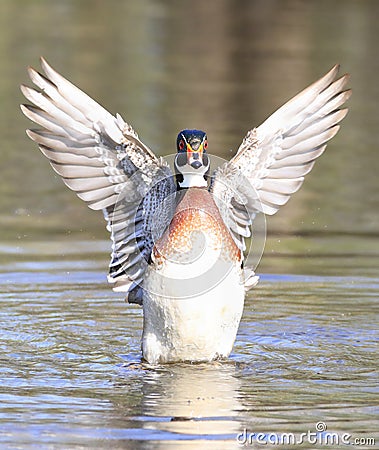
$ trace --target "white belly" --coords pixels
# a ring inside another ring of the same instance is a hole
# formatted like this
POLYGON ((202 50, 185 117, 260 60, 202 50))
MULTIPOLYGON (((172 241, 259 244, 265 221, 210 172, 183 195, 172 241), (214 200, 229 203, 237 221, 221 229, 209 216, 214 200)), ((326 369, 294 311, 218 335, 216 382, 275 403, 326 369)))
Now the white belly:
POLYGON ((144 328, 142 340, 142 350, 144 359, 153 364, 181 361, 206 361, 229 356, 233 346, 242 314, 244 299, 244 287, 241 277, 241 270, 239 264, 219 259, 211 251, 207 251, 194 262, 188 264, 166 261, 160 269, 153 265, 148 269, 144 283, 145 295, 143 302, 144 320, 144 328))
POLYGON ((143 307, 144 313, 144 328, 142 340, 143 358, 152 364, 182 361, 206 361, 229 356, 233 346, 242 314, 244 299, 244 282, 241 267, 242 257, 220 215, 219 211, 210 194, 206 189, 191 188, 184 192, 178 204, 173 219, 163 235, 155 244, 152 254, 152 262, 145 275, 143 307))

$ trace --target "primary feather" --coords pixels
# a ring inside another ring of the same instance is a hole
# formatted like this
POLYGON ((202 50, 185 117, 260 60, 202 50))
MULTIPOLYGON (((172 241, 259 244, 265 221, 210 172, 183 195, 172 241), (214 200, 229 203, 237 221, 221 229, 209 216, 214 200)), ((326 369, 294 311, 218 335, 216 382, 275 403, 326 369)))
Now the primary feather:
POLYGON ((39 73, 32 68, 28 70, 31 80, 41 91, 25 86, 20 87, 25 96, 34 105, 21 105, 22 110, 27 117, 43 128, 27 131, 28 136, 38 144, 42 152, 50 161, 51 166, 62 178, 66 185, 77 193, 78 197, 85 201, 91 209, 103 209, 113 243, 108 281, 113 284, 115 290, 127 292, 137 289, 142 280, 154 243, 154 238, 163 232, 169 223, 173 214, 174 199, 172 195, 176 190, 171 171, 151 150, 140 141, 136 132, 118 115, 114 116, 83 92, 59 74, 42 58, 41 62, 45 75, 39 73))
POLYGON ((216 171, 212 178, 211 189, 225 221, 236 234, 235 239, 243 247, 243 238, 248 235, 247 230, 257 212, 262 212, 269 215, 275 214, 289 199, 291 195, 299 189, 304 180, 304 176, 312 170, 315 160, 324 152, 327 143, 339 130, 339 122, 347 115, 348 109, 339 109, 350 97, 351 91, 345 89, 350 76, 346 75, 336 80, 339 66, 335 65, 327 74, 297 95, 276 111, 258 127, 248 131, 235 156, 216 171), (238 228, 241 213, 244 217, 245 228, 238 228))

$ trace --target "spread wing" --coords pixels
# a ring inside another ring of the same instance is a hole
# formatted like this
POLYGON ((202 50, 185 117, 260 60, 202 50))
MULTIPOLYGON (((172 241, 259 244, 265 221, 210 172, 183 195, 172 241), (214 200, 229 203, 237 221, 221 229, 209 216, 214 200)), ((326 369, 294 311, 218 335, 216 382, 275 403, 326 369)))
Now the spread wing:
POLYGON ((49 160, 52 167, 62 178, 65 184, 84 200, 91 209, 104 211, 113 242, 109 278, 115 290, 130 292, 142 281, 144 272, 150 256, 154 239, 162 233, 171 220, 176 187, 169 167, 154 155, 152 151, 139 140, 138 136, 131 126, 124 122, 120 115, 114 116, 59 74, 41 57, 41 63, 45 76, 29 67, 30 78, 39 90, 22 85, 21 89, 26 98, 35 105, 21 105, 22 110, 27 117, 42 127, 35 130, 27 130, 28 136, 38 144, 42 152, 49 160))
POLYGON ((271 215, 276 213, 300 187, 304 180, 304 176, 311 171, 316 159, 324 152, 327 143, 339 130, 339 122, 346 116, 348 109, 339 109, 351 95, 351 91, 345 89, 350 76, 346 75, 336 79, 340 67, 336 65, 327 74, 297 95, 280 108, 258 127, 248 132, 234 157, 227 163, 216 171, 212 180, 210 190, 213 194, 225 221, 228 225, 238 245, 244 248, 244 238, 250 235, 250 226, 256 213, 261 212, 271 215))

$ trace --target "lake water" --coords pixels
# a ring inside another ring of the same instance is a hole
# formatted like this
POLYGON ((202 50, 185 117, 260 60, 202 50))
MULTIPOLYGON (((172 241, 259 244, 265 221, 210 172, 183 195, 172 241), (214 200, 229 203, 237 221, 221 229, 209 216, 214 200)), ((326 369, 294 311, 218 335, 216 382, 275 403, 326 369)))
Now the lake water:
POLYGON ((38 1, 4 0, 0 6, 0 129, 1 133, 0 222, 0 449, 48 448, 185 449, 290 448, 338 448, 360 444, 358 448, 379 448, 378 341, 379 253, 379 208, 377 136, 379 104, 377 43, 379 39, 379 3, 375 1, 215 1, 38 1), (353 96, 349 102, 350 112, 337 135, 300 190, 276 216, 269 218, 265 253, 257 270, 262 280, 249 294, 233 353, 228 361, 205 364, 174 364, 154 367, 141 363, 140 344, 142 317, 140 308, 128 305, 107 286, 106 277, 110 246, 101 215, 88 210, 53 174, 47 162, 23 131, 31 124, 21 115, 18 105, 23 101, 17 85, 27 81, 26 65, 37 66, 40 55, 111 111, 118 112, 136 128, 141 138, 161 156, 173 152, 177 132, 184 127, 204 128, 208 133, 211 152, 228 159, 248 129, 259 124, 275 109, 338 62, 352 75, 353 96))

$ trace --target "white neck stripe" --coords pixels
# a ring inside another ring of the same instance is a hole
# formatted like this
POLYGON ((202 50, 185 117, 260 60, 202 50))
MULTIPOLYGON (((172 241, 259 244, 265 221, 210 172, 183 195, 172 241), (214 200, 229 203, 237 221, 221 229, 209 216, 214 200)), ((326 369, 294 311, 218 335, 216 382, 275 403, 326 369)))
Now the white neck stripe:
POLYGON ((181 188, 200 187, 207 187, 207 182, 202 174, 188 173, 182 174, 183 176, 183 182, 178 183, 181 188))

